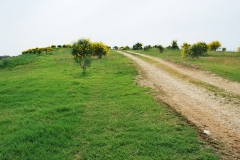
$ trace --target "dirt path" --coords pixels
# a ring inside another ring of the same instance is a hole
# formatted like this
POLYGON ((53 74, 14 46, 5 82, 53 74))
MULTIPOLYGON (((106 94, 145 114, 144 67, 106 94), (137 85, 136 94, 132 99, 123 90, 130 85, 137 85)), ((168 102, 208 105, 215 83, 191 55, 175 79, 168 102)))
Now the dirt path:
MULTIPOLYGON (((202 87, 195 85, 168 73, 166 70, 164 70, 137 57, 125 52, 118 51, 118 52, 135 61, 141 71, 146 76, 143 76, 140 82, 143 85, 151 87, 157 90, 159 94, 157 98, 168 104, 179 112, 201 129, 210 131, 211 133, 210 137, 216 141, 221 141, 225 142, 228 148, 235 154, 239 156, 240 154, 240 107, 229 102, 229 97, 220 97, 216 96, 208 90, 202 87)), ((173 70, 179 74, 183 74, 186 76, 192 77, 199 80, 204 82, 215 86, 233 94, 239 96, 240 92, 240 83, 233 83, 226 80, 215 75, 202 71, 189 69, 184 67, 178 68, 180 67, 176 65, 158 58, 153 57, 140 54, 133 52, 136 54, 147 57, 156 61, 161 65, 164 65, 168 67, 168 70, 173 70)), ((235 100, 236 104, 240 102, 239 99, 235 100)))

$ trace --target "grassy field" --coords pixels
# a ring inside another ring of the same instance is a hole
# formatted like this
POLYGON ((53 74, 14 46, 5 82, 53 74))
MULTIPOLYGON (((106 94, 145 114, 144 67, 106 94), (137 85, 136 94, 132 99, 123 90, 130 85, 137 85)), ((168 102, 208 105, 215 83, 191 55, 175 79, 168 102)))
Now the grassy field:
POLYGON ((28 63, 20 63, 15 66, 0 69, 0 159, 59 159, 153 159, 220 159, 216 152, 198 139, 196 127, 187 125, 180 116, 176 115, 173 111, 162 104, 154 100, 153 95, 149 89, 140 87, 135 81, 135 77, 137 72, 133 62, 116 52, 111 52, 110 56, 99 59, 93 59, 92 66, 88 68, 85 75, 79 67, 71 58, 70 49, 62 49, 52 52, 52 55, 23 55, 29 60, 28 63))
POLYGON ((208 70, 212 72, 230 80, 240 82, 240 53, 232 52, 217 52, 211 51, 206 54, 205 55, 198 58, 198 59, 194 58, 194 59, 189 57, 183 58, 181 58, 181 51, 179 50, 166 50, 165 49, 163 53, 161 53, 156 49, 152 49, 147 51, 139 50, 135 51, 141 53, 158 57, 188 66, 193 65, 197 68, 202 68, 200 69, 208 70))

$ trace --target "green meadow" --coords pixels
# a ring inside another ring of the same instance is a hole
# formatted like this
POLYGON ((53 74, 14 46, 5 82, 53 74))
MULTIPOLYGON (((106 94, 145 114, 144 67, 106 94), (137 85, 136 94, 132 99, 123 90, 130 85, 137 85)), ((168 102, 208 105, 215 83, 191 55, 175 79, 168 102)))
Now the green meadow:
POLYGON ((240 53, 234 52, 230 52, 210 51, 199 57, 198 59, 196 58, 187 57, 183 58, 181 56, 181 50, 167 50, 167 49, 162 53, 158 52, 160 51, 154 48, 147 51, 141 50, 137 50, 136 52, 158 57, 177 63, 190 67, 190 66, 193 67, 201 69, 210 71, 216 74, 228 79, 232 81, 240 82, 240 53))
MULTIPOLYGON (((154 98, 154 93, 148 88, 139 87, 135 79, 138 73, 135 65, 131 60, 116 52, 111 51, 110 55, 101 59, 93 58, 91 67, 84 74, 78 63, 75 63, 71 56, 71 49, 67 48, 53 51, 49 54, 26 54, 11 59, 6 63, 13 64, 0 70, 0 159, 12 160, 25 159, 33 160, 36 159, 57 159, 120 159, 118 160, 128 159, 220 159, 219 155, 204 142, 199 139, 196 127, 186 124, 183 118, 154 98)), ((161 54, 146 52, 147 53, 167 58, 171 57, 171 53, 165 52, 161 54)), ((200 63, 202 57, 198 60, 188 60, 195 64, 200 63)), ((207 56, 206 59, 211 60, 212 56, 207 56)), ((183 61, 180 59, 175 59, 175 61, 183 61)), ((173 59, 178 57, 172 55, 173 59)))

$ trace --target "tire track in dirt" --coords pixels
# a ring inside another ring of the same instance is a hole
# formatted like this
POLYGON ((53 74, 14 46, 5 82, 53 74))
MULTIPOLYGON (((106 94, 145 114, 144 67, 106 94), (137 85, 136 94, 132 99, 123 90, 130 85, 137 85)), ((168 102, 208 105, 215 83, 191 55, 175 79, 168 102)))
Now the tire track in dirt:
MULTIPOLYGON (((209 96, 210 92, 203 88, 200 88, 185 81, 180 80, 172 76, 166 72, 153 65, 142 60, 128 53, 124 52, 118 51, 120 53, 131 59, 136 62, 140 69, 145 75, 146 80, 143 84, 151 87, 159 91, 159 95, 157 97, 162 101, 168 104, 179 112, 201 129, 204 130, 209 130, 211 133, 210 138, 221 141, 225 142, 228 148, 232 151, 238 155, 240 155, 240 107, 236 107, 226 103, 221 103, 222 99, 221 100, 217 97, 209 96)), ((162 63, 161 59, 158 63, 162 63)), ((180 73, 187 72, 188 71, 183 71, 180 73)), ((206 77, 207 75, 203 75, 206 77)))
POLYGON ((206 71, 193 69, 194 68, 187 68, 167 61, 159 58, 135 52, 128 51, 129 53, 133 53, 150 59, 154 60, 176 71, 180 73, 191 77, 197 79, 201 81, 212 85, 225 90, 226 91, 230 93, 239 94, 240 94, 240 84, 236 82, 232 82, 216 75, 206 71))

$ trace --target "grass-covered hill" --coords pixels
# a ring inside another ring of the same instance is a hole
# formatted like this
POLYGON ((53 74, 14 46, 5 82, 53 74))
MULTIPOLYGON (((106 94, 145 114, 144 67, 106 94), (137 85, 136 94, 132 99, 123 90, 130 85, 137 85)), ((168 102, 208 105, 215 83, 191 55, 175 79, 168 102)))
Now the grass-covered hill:
POLYGON ((219 159, 218 155, 203 142, 199 140, 195 127, 187 125, 180 116, 153 98, 153 93, 147 88, 140 87, 135 81, 135 77, 138 73, 133 62, 117 52, 111 51, 110 55, 101 59, 93 58, 91 67, 84 73, 77 63, 72 59, 70 47, 53 50, 50 54, 26 54, 12 58, 8 63, 13 65, 0 69, 0 159, 49 159, 142 159, 219 159))

